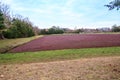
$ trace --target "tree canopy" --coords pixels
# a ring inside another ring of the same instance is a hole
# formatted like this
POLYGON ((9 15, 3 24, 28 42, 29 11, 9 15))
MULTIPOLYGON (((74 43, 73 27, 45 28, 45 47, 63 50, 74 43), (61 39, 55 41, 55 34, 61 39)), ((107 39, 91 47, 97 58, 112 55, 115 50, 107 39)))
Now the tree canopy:
POLYGON ((3 39, 4 37, 2 33, 5 28, 4 21, 4 19, 2 11, 0 9, 0 39, 3 39))
POLYGON ((27 19, 25 19, 13 18, 11 27, 6 31, 4 33, 5 37, 8 38, 19 38, 30 37, 35 35, 33 30, 32 27, 33 29, 31 22, 27 19))
POLYGON ((112 32, 120 32, 120 26, 114 25, 112 27, 112 32))
POLYGON ((4 37, 7 38, 17 38, 30 37, 35 35, 35 29, 33 32, 33 25, 29 20, 28 18, 24 18, 20 15, 16 15, 12 16, 10 15, 10 11, 9 6, 1 2, 0 3, 0 39, 4 39, 4 37))
POLYGON ((0 30, 1 30, 5 28, 4 21, 3 13, 0 11, 0 30))
POLYGON ((51 28, 47 29, 41 29, 40 34, 60 34, 64 33, 63 29, 58 26, 52 26, 51 28))
POLYGON ((115 8, 118 10, 120 9, 120 0, 113 0, 115 1, 111 1, 109 4, 105 5, 105 6, 109 8, 109 10, 111 10, 115 8))

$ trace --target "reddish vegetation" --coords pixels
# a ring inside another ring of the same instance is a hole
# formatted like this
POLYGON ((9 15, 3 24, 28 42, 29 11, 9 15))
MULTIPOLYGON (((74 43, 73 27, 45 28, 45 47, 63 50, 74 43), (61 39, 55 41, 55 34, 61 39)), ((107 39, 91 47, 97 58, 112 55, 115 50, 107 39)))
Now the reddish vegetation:
POLYGON ((17 47, 10 51, 11 52, 21 52, 34 51, 49 50, 67 49, 82 48, 100 47, 105 47, 116 46, 120 46, 120 34, 80 34, 76 35, 55 35, 45 36, 41 38, 34 40, 28 43, 21 46, 17 47))

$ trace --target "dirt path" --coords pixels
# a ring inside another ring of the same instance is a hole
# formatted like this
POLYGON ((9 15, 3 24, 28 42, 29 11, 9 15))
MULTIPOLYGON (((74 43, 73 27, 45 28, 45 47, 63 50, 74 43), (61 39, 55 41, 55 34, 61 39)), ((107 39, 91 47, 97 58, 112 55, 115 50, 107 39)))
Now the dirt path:
POLYGON ((120 46, 120 34, 77 34, 75 35, 53 35, 45 36, 41 38, 39 38, 28 43, 13 49, 14 50, 9 51, 12 52, 27 52, 27 51, 29 52, 34 51, 49 50, 53 50, 68 49, 83 48, 99 47, 105 47, 116 46, 120 46))
POLYGON ((118 57, 107 57, 89 58, 85 58, 76 60, 60 61, 51 62, 41 63, 37 63, 23 64, 5 65, 0 65, 0 80, 120 80, 120 56, 118 57))

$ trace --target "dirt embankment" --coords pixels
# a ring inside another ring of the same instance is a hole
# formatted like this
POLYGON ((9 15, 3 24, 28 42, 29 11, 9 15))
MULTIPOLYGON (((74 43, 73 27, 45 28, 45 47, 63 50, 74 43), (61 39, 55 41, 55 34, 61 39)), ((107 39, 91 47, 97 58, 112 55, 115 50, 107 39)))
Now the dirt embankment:
POLYGON ((4 65, 0 65, 0 80, 120 80, 120 57, 99 57, 97 58, 86 58, 75 60, 59 61, 43 63, 38 63, 20 64, 16 64, 4 65))

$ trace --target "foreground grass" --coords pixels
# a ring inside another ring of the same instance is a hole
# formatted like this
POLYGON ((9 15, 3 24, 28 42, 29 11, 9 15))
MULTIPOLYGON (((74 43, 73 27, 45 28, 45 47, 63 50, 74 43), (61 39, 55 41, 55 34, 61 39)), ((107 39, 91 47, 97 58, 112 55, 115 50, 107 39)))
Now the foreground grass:
POLYGON ((4 54, 0 54, 0 64, 9 64, 24 63, 39 62, 46 62, 50 61, 63 60, 77 59, 81 58, 85 58, 89 57, 89 58, 93 57, 108 56, 120 56, 120 47, 109 47, 105 48, 94 48, 78 49, 71 49, 61 50, 47 51, 33 52, 17 53, 9 54, 11 53, 4 54))
POLYGON ((24 38, 10 39, 0 40, 0 52, 5 52, 12 48, 13 48, 22 44, 26 43, 39 37, 42 37, 40 36, 33 36, 35 37, 24 38))

